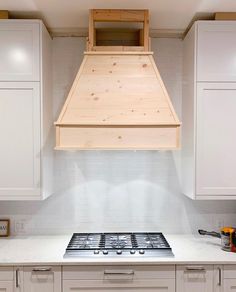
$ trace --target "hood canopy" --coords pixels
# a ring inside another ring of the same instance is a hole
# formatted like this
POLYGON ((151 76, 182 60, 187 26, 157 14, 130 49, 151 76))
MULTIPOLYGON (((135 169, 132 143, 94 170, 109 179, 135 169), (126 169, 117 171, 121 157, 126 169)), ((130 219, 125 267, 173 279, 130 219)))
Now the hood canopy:
MULTIPOLYGON (((135 45, 135 52, 131 46, 127 52, 125 47, 119 46, 119 52, 117 46, 113 47, 116 51, 110 51, 112 46, 99 48, 90 42, 90 51, 86 52, 81 66, 58 119, 56 123, 56 149, 173 149, 179 147, 179 131, 180 123, 172 105, 155 63, 151 52, 145 50, 145 40, 139 49, 135 45)), ((92 10, 89 21, 93 20, 97 10, 92 10)), ((146 9, 141 15, 139 10, 138 15, 147 16, 146 9)), ((113 10, 108 10, 112 16, 113 10)), ((132 9, 132 17, 135 15, 132 9)), ((142 18, 145 24, 145 16, 142 18)))

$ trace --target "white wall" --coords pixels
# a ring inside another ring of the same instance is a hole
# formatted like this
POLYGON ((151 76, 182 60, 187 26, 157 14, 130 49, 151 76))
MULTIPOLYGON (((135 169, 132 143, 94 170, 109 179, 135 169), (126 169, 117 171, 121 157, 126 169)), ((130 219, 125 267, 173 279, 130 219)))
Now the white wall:
MULTIPOLYGON (((195 202, 185 197, 181 193, 176 169, 179 153, 175 154, 175 161, 171 152, 165 151, 82 151, 80 152, 55 152, 55 194, 43 202, 0 202, 0 216, 12 218, 12 231, 15 232, 15 222, 21 219, 25 226, 25 234, 67 233, 79 231, 162 231, 168 233, 183 233, 196 232, 198 228, 216 229, 219 224, 236 225, 236 202, 195 202)), ((53 42, 54 86, 54 108, 55 120, 66 97, 82 59, 82 54, 86 41, 82 38, 55 38, 53 42)), ((182 41, 177 39, 152 39, 152 46, 159 69, 179 115, 181 110, 182 54, 182 41)))

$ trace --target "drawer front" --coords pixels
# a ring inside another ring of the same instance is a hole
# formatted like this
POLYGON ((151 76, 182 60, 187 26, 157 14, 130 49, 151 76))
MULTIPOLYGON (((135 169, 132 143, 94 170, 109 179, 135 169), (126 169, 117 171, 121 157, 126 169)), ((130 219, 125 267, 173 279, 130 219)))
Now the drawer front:
POLYGON ((66 280, 111 280, 130 279, 134 280, 145 279, 175 279, 175 269, 174 265, 164 265, 162 266, 105 266, 99 267, 101 266, 67 266, 63 267, 63 279, 66 280))
POLYGON ((213 292, 213 265, 202 265, 204 266, 198 265, 180 265, 176 267, 176 292, 213 292))
POLYGON ((235 292, 236 290, 236 279, 225 279, 224 282, 224 292, 235 292))
POLYGON ((0 81, 39 81, 40 72, 39 71, 39 64, 40 60, 39 56, 40 52, 39 33, 40 27, 39 22, 35 23, 24 21, 15 21, 8 20, 0 22, 0 58, 1 62, 0 71, 0 81))
POLYGON ((3 292, 13 292, 14 290, 14 288, 13 281, 0 281, 0 291, 3 292))
POLYGON ((236 279, 236 265, 224 265, 224 278, 227 279, 236 279))
POLYGON ((14 276, 13 269, 13 267, 0 267, 0 281, 12 281, 14 276))
POLYGON ((24 267, 24 292, 60 292, 61 290, 61 267, 59 266, 35 266, 33 267, 24 267))
POLYGON ((100 291, 113 292, 120 292, 121 290, 127 292, 157 292, 175 292, 175 279, 158 279, 156 280, 137 280, 133 282, 127 281, 116 281, 112 282, 95 280, 87 281, 89 280, 67 280, 63 281, 63 292, 85 292, 83 291, 90 292, 100 291))

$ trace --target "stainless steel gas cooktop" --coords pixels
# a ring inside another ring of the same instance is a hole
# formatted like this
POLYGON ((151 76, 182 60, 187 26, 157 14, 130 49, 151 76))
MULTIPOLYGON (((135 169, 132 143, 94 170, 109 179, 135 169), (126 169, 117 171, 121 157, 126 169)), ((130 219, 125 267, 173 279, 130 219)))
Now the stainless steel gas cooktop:
POLYGON ((65 257, 93 256, 94 257, 107 257, 111 256, 114 257, 122 256, 127 257, 136 256, 141 257, 145 256, 150 257, 169 257, 174 256, 170 247, 167 241, 162 233, 74 233, 66 249, 65 257))

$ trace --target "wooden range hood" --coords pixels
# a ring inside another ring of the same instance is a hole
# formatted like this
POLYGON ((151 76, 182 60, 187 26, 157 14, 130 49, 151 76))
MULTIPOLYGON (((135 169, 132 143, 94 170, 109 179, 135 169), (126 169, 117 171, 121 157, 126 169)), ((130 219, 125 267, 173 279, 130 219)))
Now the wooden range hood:
POLYGON ((79 149, 134 149, 139 150, 175 149, 179 147, 179 133, 180 123, 171 102, 153 58, 153 53, 149 51, 149 21, 148 10, 90 10, 89 35, 87 47, 83 61, 56 124, 56 149, 60 150, 79 149), (96 22, 135 22, 143 25, 143 29, 124 29, 110 28, 100 29, 95 27, 96 22))

